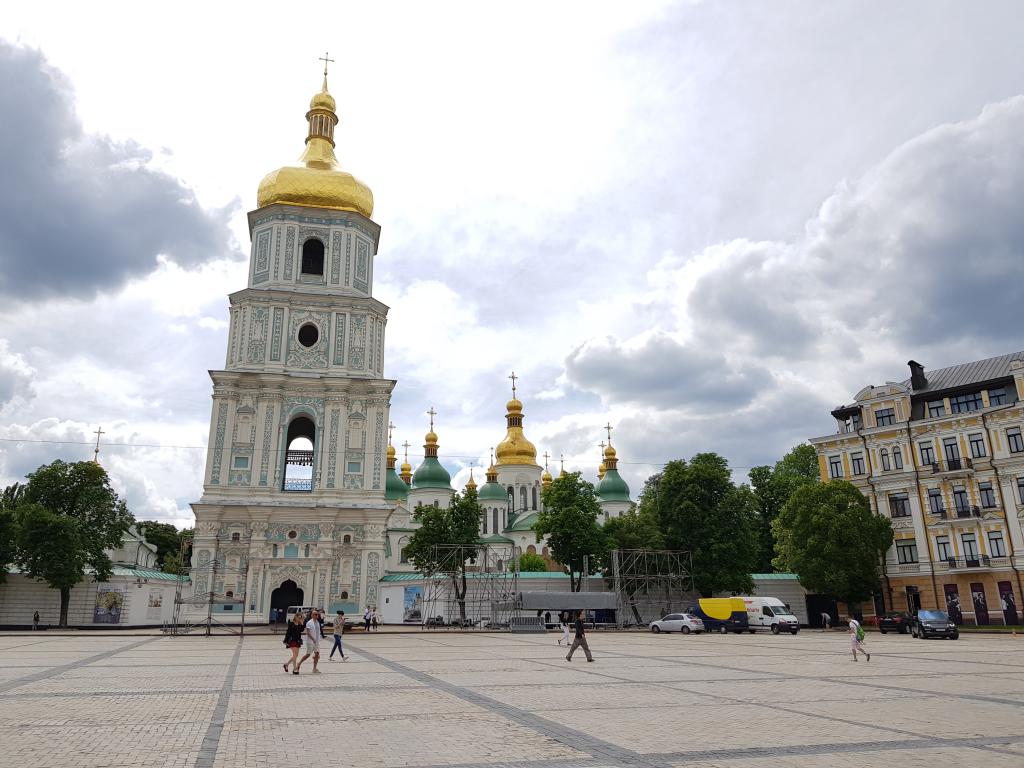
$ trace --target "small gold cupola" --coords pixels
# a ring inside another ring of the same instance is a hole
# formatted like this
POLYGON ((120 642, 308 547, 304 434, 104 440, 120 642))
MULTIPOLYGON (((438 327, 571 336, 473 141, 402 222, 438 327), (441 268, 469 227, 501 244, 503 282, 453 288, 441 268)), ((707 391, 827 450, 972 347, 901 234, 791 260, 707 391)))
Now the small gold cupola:
POLYGON ((516 382, 518 378, 513 372, 509 377, 512 381, 512 399, 507 402, 506 409, 507 431, 506 436, 496 447, 497 466, 520 465, 538 466, 536 461, 537 453, 535 446, 527 439, 523 431, 523 407, 521 401, 516 398, 516 382))

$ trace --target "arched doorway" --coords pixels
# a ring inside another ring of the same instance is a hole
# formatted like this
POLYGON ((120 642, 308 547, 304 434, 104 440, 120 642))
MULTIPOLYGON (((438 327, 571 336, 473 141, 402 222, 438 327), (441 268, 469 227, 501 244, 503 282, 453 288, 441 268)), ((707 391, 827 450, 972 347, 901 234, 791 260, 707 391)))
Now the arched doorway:
POLYGON ((274 589, 271 594, 269 621, 273 622, 276 616, 278 620, 283 620, 285 612, 288 606, 295 605, 303 605, 304 592, 293 580, 285 580, 279 587, 274 589))

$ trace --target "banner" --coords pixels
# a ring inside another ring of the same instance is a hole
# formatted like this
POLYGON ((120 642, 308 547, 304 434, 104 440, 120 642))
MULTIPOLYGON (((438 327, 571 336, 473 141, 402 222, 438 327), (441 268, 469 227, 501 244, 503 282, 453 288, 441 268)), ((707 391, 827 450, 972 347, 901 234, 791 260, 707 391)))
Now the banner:
POLYGON ((961 607, 957 584, 944 584, 944 588, 946 603, 946 610, 951 620, 958 625, 963 625, 963 620, 961 607))
POLYGON ((151 589, 148 596, 146 616, 147 620, 159 620, 162 615, 162 608, 163 594, 162 590, 156 589, 151 589))
POLYGON ((403 614, 403 622, 408 623, 414 623, 418 624, 422 623, 422 586, 404 586, 403 614))
POLYGON ((980 626, 990 624, 990 619, 984 589, 983 583, 972 583, 970 585, 976 620, 976 624, 980 626))
POLYGON ((119 624, 124 605, 126 587, 120 587, 103 584, 97 586, 97 594, 94 609, 93 623, 119 624))
POLYGON ((1006 625, 1018 625, 1018 616, 1011 582, 1007 581, 998 582, 998 588, 1000 599, 1000 604, 1004 619, 1006 625))

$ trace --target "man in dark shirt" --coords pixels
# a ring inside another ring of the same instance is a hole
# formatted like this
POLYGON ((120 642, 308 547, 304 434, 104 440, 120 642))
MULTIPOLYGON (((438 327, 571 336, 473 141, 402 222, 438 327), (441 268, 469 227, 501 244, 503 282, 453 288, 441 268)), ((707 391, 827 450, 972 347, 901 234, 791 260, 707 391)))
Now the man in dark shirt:
POLYGON ((586 638, 582 612, 577 613, 574 625, 575 637, 566 659, 571 662, 573 654, 578 647, 582 647, 585 653, 588 662, 593 662, 594 660, 591 654, 586 638))

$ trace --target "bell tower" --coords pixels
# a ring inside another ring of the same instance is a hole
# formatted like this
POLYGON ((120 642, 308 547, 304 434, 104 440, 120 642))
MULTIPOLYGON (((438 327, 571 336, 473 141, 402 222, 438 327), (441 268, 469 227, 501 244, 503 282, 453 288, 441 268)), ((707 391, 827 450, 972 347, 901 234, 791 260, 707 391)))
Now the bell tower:
POLYGON ((263 620, 279 574, 297 583, 306 605, 341 605, 345 611, 376 601, 376 581, 383 564, 383 533, 390 505, 385 502, 387 430, 393 381, 382 377, 387 307, 372 297, 373 271, 381 228, 371 219, 374 199, 368 186, 340 168, 335 153, 336 100, 328 91, 326 67, 322 87, 310 100, 304 151, 298 164, 271 171, 258 186, 257 208, 248 214, 251 248, 247 286, 230 295, 230 318, 225 369, 212 371, 213 401, 203 495, 193 506, 197 523, 193 557, 215 549, 223 532, 240 527, 247 533, 248 605, 263 620))

